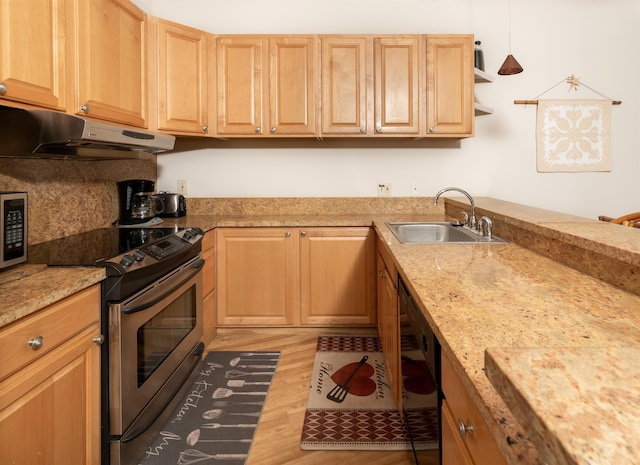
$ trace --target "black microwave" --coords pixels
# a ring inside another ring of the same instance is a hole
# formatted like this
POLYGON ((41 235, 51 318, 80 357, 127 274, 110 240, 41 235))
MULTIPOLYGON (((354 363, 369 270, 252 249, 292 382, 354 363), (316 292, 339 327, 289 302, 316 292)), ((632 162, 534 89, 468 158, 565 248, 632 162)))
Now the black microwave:
POLYGON ((27 257, 27 192, 0 192, 0 270, 26 261, 27 257))

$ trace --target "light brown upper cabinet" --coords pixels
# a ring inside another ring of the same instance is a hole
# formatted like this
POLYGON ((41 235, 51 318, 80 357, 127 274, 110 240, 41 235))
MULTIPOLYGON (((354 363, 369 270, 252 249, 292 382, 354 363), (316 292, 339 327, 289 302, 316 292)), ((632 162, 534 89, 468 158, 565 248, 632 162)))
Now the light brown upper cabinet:
POLYGON ((316 107, 318 86, 317 53, 317 38, 313 36, 296 36, 238 36, 218 37, 216 42, 217 70, 217 134, 222 137, 272 136, 279 137, 307 137, 316 135, 316 107))
POLYGON ((371 85, 373 81, 372 37, 346 35, 344 36, 321 36, 321 134, 329 136, 337 135, 360 136, 367 136, 372 134, 372 92, 371 85))
POLYGON ((146 53, 147 41, 145 13, 128 0, 75 0, 76 16, 75 55, 78 79, 76 86, 76 106, 72 112, 102 119, 146 128, 147 108, 147 57, 146 53))
POLYGON ((150 124, 152 128, 177 134, 196 135, 208 134, 209 128, 208 78, 209 74, 208 34, 199 30, 157 18, 148 17, 149 31, 149 60, 150 124))
POLYGON ((0 76, 0 100, 7 104, 14 102, 22 103, 64 111, 67 107, 68 77, 73 75, 68 69, 69 44, 66 33, 66 9, 68 0, 30 0, 26 6, 24 1, 0 0, 0 76))
POLYGON ((474 132, 474 80, 473 57, 473 35, 428 35, 426 39, 427 75, 427 94, 426 98, 427 112, 427 135, 439 136, 466 137, 472 136, 474 132))
POLYGON ((413 35, 411 36, 398 36, 378 37, 374 38, 374 71, 375 133, 385 135, 417 136, 421 133, 420 113, 423 90, 421 65, 424 61, 423 57, 421 36, 413 35))

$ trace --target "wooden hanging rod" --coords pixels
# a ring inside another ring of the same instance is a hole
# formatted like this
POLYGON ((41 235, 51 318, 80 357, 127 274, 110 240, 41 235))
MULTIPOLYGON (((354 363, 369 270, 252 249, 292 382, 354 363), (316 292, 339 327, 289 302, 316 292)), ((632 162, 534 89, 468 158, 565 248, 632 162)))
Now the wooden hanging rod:
MULTIPOLYGON (((532 105, 536 105, 538 104, 538 100, 514 100, 514 104, 522 104, 527 105, 531 104, 532 105)), ((620 105, 622 102, 618 100, 613 100, 611 101, 612 105, 620 105)))

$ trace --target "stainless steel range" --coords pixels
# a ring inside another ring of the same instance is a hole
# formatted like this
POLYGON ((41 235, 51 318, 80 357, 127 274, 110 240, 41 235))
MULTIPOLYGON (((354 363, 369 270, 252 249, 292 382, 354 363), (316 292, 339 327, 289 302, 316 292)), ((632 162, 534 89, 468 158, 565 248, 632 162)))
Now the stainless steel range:
POLYGON ((100 266, 105 268, 107 277, 102 284, 102 332, 107 335, 102 354, 102 373, 103 465, 130 465, 140 458, 188 387, 202 356, 202 268, 205 262, 199 256, 203 231, 197 228, 179 230, 172 228, 104 228, 32 246, 28 262, 62 266, 100 266))

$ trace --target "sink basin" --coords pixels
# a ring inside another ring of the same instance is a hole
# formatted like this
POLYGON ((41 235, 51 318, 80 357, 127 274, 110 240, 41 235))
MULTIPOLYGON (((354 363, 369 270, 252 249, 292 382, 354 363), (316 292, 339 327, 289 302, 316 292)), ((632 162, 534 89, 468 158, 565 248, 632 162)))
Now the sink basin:
POLYGON ((448 222, 388 222, 387 225, 399 241, 406 244, 431 244, 454 243, 506 243, 506 241, 495 236, 488 238, 481 236, 459 226, 455 226, 448 222))

